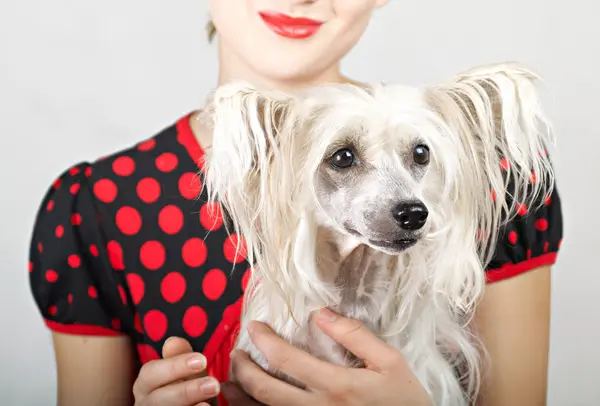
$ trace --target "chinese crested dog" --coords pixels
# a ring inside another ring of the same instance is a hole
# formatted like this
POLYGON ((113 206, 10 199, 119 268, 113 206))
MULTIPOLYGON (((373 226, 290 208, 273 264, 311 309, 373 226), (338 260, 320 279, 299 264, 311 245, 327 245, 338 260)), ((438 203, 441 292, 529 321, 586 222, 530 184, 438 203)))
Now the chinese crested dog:
POLYGON ((395 85, 324 85, 293 93, 259 89, 244 83, 225 85, 214 92, 205 113, 214 132, 213 146, 206 151, 205 184, 211 201, 218 201, 231 220, 233 230, 245 239, 248 260, 253 264, 253 273, 248 285, 237 348, 244 349, 260 366, 277 375, 253 346, 245 329, 249 320, 263 321, 285 340, 322 359, 341 365, 361 367, 362 362, 322 333, 311 320, 311 311, 325 307, 348 317, 359 319, 383 340, 401 351, 436 405, 458 406, 470 403, 478 390, 485 351, 481 348, 471 327, 474 311, 485 285, 485 265, 491 260, 502 224, 513 216, 519 203, 534 207, 554 188, 554 174, 545 147, 553 141, 551 128, 542 111, 536 85, 538 76, 517 64, 498 64, 478 68, 459 74, 444 84, 418 87, 395 85), (501 158, 511 163, 501 168, 501 158))

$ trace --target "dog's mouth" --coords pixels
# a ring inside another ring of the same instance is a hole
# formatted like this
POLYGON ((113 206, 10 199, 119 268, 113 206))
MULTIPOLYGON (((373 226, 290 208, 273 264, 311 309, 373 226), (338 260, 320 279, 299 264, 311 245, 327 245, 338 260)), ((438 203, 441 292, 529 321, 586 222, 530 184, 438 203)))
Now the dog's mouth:
POLYGON ((413 246, 417 243, 418 239, 399 239, 395 240, 369 240, 369 243, 374 246, 380 248, 397 252, 403 251, 413 246))

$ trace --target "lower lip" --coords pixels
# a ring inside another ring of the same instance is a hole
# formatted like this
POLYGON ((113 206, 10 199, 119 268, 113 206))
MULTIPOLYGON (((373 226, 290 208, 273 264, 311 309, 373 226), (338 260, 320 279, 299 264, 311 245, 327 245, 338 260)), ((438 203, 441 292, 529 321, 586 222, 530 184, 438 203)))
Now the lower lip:
POLYGON ((392 250, 397 251, 402 251, 407 249, 413 246, 417 243, 417 239, 403 239, 401 240, 385 241, 381 241, 369 240, 370 244, 378 247, 392 250))
POLYGON ((319 29, 323 23, 315 20, 305 19, 296 19, 282 14, 276 13, 260 12, 259 15, 270 30, 271 29, 276 34, 286 38, 295 39, 304 39, 313 36, 319 29))

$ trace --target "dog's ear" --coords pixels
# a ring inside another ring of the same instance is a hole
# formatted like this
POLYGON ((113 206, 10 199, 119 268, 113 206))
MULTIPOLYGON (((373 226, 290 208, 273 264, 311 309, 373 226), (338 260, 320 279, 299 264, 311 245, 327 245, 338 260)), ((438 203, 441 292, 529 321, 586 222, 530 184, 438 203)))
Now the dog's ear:
POLYGON ((554 142, 551 126, 542 109, 539 95, 536 85, 540 78, 532 71, 513 62, 479 67, 456 75, 449 83, 427 89, 428 101, 450 127, 456 138, 463 156, 459 157, 462 175, 466 177, 460 187, 474 205, 483 229, 495 229, 499 211, 504 221, 515 215, 517 206, 524 204, 530 207, 543 202, 540 196, 550 193, 554 185, 554 174, 546 148, 554 142), (491 198, 490 192, 494 198, 494 205, 491 198))
MULTIPOLYGON (((204 184, 210 201, 218 201, 231 220, 238 233, 244 234, 246 240, 252 239, 260 212, 264 210, 265 202, 271 200, 272 178, 266 175, 274 171, 273 164, 281 154, 281 143, 293 136, 294 119, 292 115, 294 99, 291 95, 282 92, 259 89, 242 81, 219 87, 211 96, 203 114, 209 127, 213 132, 212 146, 207 148, 204 165, 204 184)), ((249 245, 255 242, 247 241, 249 245)))

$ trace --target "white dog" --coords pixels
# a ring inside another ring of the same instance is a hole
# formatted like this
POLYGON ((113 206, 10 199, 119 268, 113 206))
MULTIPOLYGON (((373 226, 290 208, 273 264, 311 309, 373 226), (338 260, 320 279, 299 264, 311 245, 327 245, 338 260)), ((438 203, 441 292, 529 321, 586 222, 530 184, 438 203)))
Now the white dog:
MULTIPOLYGON (((419 87, 384 85, 363 88, 351 85, 326 85, 293 94, 257 89, 244 83, 227 85, 217 89, 206 112, 215 135, 206 157, 205 182, 211 201, 218 201, 229 215, 235 231, 246 240, 248 259, 255 267, 248 287, 237 348, 248 351, 256 362, 268 371, 270 366, 250 342, 245 326, 249 320, 263 321, 292 344, 332 363, 360 367, 363 363, 324 335, 311 321, 311 311, 325 307, 361 321, 385 341, 401 351, 436 405, 458 406, 470 403, 479 388, 483 352, 469 324, 485 285, 484 268, 492 256, 500 226, 514 215, 516 203, 535 205, 554 188, 554 176, 545 147, 553 141, 549 125, 542 112, 535 85, 536 74, 514 64, 499 64, 471 70, 442 85, 419 87), (511 162, 507 172, 500 168, 501 157, 511 162)), ((303 385, 279 374, 296 385, 303 385)))

